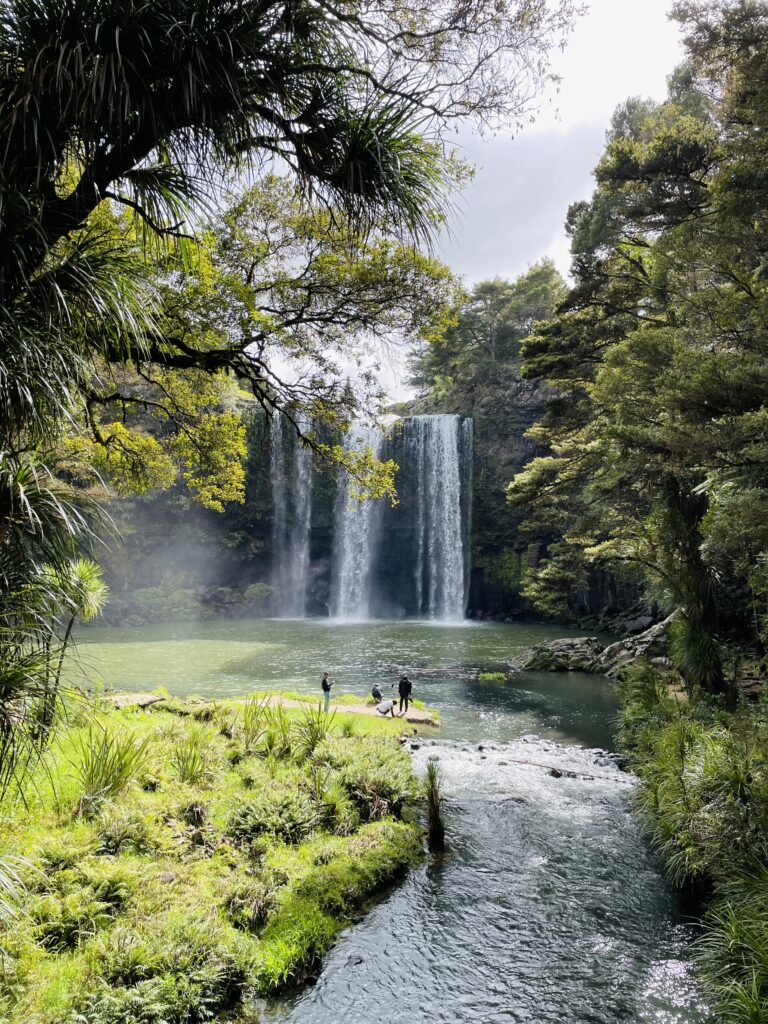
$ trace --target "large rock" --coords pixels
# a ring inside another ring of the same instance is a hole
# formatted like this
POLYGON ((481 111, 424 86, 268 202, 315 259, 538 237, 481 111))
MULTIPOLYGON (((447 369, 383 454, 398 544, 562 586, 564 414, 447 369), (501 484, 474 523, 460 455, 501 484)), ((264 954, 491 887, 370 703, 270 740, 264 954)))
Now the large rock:
POLYGON ((515 669, 523 671, 544 671, 549 672, 572 671, 580 671, 589 673, 597 671, 595 667, 604 651, 604 646, 594 637, 582 637, 550 641, 539 645, 523 653, 515 662, 515 669))
POLYGON ((614 677, 621 668, 639 659, 646 659, 661 665, 666 664, 669 644, 668 631, 674 618, 674 614, 636 636, 629 636, 606 647, 595 637, 581 637, 550 641, 536 646, 526 651, 515 660, 513 666, 516 671, 545 671, 549 672, 578 671, 614 677))
POLYGON ((664 664, 668 655, 669 641, 669 628, 674 620, 674 613, 665 620, 652 626, 638 635, 627 637, 605 648, 596 661, 593 671, 610 676, 615 676, 622 667, 641 658, 653 661, 658 664, 664 664))

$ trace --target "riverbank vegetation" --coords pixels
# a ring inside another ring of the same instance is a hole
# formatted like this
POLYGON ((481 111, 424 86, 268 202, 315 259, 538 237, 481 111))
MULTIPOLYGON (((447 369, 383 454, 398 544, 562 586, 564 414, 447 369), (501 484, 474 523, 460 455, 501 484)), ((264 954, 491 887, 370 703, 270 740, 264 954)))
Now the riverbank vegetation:
POLYGON ((77 701, 20 798, 3 803, 0 860, 8 886, 0 935, 0 1017, 16 1024, 112 1024, 204 1021, 254 995, 268 995, 307 977, 341 928, 355 918, 381 888, 401 875, 420 854, 420 830, 406 819, 419 792, 408 756, 393 737, 380 734, 381 723, 357 715, 353 728, 316 708, 287 711, 254 697, 245 703, 157 703, 147 710, 116 711, 77 701))
POLYGON ((768 702, 764 695, 729 712, 720 701, 705 698, 689 699, 671 676, 647 666, 630 670, 623 684, 624 699, 618 740, 640 782, 636 801, 640 820, 668 876, 678 887, 689 892, 703 913, 702 934, 694 945, 701 975, 718 1020, 746 1024, 768 1019, 768 749, 768 702))
POLYGON ((669 78, 666 102, 630 99, 615 112, 591 199, 572 205, 568 217, 574 284, 552 320, 537 327, 522 345, 523 375, 545 381, 552 390, 546 414, 530 435, 548 449, 510 483, 509 500, 533 510, 531 521, 558 528, 563 538, 536 571, 538 600, 549 601, 583 585, 591 565, 634 576, 665 614, 676 610, 671 654, 688 687, 736 699, 724 643, 766 652, 767 452, 765 425, 768 354, 766 343, 765 141, 768 134, 766 87, 768 9, 763 2, 675 4, 675 13, 685 33, 686 61, 669 78))

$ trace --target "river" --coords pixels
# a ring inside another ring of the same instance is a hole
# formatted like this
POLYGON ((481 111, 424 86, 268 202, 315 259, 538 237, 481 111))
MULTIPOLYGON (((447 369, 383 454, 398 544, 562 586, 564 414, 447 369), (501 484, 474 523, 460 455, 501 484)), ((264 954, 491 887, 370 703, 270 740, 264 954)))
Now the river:
POLYGON ((415 740, 414 760, 419 771, 434 757, 442 767, 447 804, 448 852, 441 864, 426 862, 386 896, 361 923, 348 930, 326 960, 317 982, 282 1001, 255 1006, 257 1018, 275 1024, 422 1024, 521 1022, 533 1024, 618 1024, 624 1022, 691 1024, 708 1019, 693 980, 689 956, 690 936, 674 894, 664 882, 630 812, 632 781, 608 756, 618 702, 612 683, 580 674, 521 674, 510 682, 479 682, 464 669, 499 665, 530 644, 564 632, 541 625, 382 623, 346 625, 324 620, 289 621, 263 620, 161 625, 122 630, 90 629, 81 638, 80 657, 84 671, 116 689, 146 689, 165 684, 171 692, 232 696, 257 688, 282 688, 317 693, 320 672, 329 670, 340 690, 366 695, 373 680, 394 683, 401 667, 429 669, 428 676, 414 670, 415 695, 440 709, 444 728, 415 740))

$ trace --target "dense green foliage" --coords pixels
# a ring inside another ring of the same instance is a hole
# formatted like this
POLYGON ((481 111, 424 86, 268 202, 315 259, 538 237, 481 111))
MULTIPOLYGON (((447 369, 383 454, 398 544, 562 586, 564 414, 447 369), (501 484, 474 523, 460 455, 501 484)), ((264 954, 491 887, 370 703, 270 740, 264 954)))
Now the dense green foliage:
MULTIPOLYGON (((673 656, 688 685, 712 692, 727 692, 720 641, 730 633, 741 641, 762 645, 765 631, 766 493, 766 303, 765 166, 768 5, 746 2, 676 5, 676 14, 687 33, 688 61, 669 79, 669 100, 660 104, 630 100, 616 112, 596 175, 597 187, 591 201, 574 204, 569 213, 575 283, 554 319, 523 342, 524 375, 546 380, 555 390, 545 418, 530 435, 551 450, 531 463, 511 484, 508 496, 562 532, 568 545, 551 561, 629 566, 667 610, 679 608, 673 656)), ((570 586, 571 573, 559 571, 549 580, 570 586)))
POLYGON ((10 877, 25 886, 24 913, 0 931, 0 1017, 23 1024, 153 1024, 204 1021, 239 1003, 247 993, 267 994, 301 979, 334 940, 337 933, 381 886, 403 871, 419 853, 418 829, 399 820, 402 809, 419 794, 408 757, 391 736, 367 734, 367 719, 349 739, 334 718, 308 709, 289 712, 256 698, 224 705, 167 702, 149 713, 109 712, 83 706, 49 749, 44 766, 27 787, 27 807, 5 801, 2 854, 25 857, 10 877))
POLYGON ((763 699, 732 714, 708 700, 691 701, 668 687, 669 679, 648 668, 634 671, 626 681, 619 740, 630 756, 630 765, 640 778, 637 801, 641 821, 670 878, 679 886, 693 886, 708 904, 696 953, 702 976, 717 1011, 717 1019, 742 1024, 764 1020, 768 1011, 768 920, 766 916, 766 878, 768 874, 768 707, 763 699))

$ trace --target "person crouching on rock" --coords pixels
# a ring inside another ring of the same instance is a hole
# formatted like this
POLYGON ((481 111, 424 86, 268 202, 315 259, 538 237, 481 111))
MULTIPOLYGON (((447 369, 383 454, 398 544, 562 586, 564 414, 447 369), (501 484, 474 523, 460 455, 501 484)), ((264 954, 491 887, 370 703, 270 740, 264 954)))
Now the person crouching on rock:
POLYGON ((378 682, 373 684, 371 693, 374 700, 377 704, 381 702, 383 698, 382 688, 378 682))
POLYGON ((403 713, 407 714, 412 691, 412 685, 407 675, 402 675, 398 683, 399 703, 399 712, 402 716, 403 713))
POLYGON ((395 701, 388 699, 380 702, 377 706, 377 711, 384 716, 390 714, 395 718, 394 705, 395 701))

